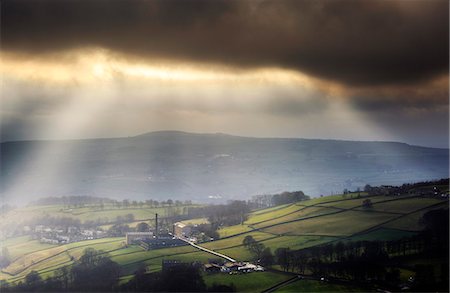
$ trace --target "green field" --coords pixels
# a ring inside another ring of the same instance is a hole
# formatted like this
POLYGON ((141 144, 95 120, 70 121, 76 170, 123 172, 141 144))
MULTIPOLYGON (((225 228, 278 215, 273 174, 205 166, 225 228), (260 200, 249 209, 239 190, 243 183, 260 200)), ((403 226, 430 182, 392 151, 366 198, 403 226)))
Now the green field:
POLYGON ((335 212, 336 210, 328 208, 318 207, 305 207, 301 209, 292 213, 292 212, 287 214, 287 215, 277 218, 269 220, 256 224, 252 225, 252 227, 257 228, 261 228, 272 225, 284 222, 296 220, 301 218, 308 217, 325 214, 335 212))
POLYGON ((367 289, 357 288, 353 286, 347 285, 341 285, 333 284, 325 282, 313 280, 299 280, 289 284, 276 290, 275 292, 367 292, 367 289))
POLYGON ((406 213, 414 211, 421 208, 442 202, 441 200, 429 198, 411 198, 407 199, 393 201, 378 203, 373 203, 373 210, 384 212, 384 211, 389 212, 406 213))
POLYGON ((331 215, 324 215, 320 217, 284 224, 262 229, 263 231, 282 235, 319 235, 342 236, 347 236, 352 234, 372 227, 392 218, 393 218, 393 215, 376 213, 353 211, 348 211, 331 215))
POLYGON ((229 285, 231 283, 235 285, 238 292, 260 292, 264 290, 269 288, 275 284, 279 283, 290 278, 291 276, 279 273, 269 272, 256 272, 258 273, 242 274, 233 275, 217 273, 219 274, 205 274, 204 279, 207 286, 211 286, 215 283, 229 285))

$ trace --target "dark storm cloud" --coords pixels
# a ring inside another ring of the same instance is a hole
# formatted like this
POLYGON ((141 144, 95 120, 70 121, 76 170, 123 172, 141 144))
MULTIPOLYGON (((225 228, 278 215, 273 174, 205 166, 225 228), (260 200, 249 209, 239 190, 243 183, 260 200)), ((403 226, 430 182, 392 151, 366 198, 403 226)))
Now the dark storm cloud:
POLYGON ((371 85, 405 83, 429 79, 448 71, 448 1, 340 1, 208 1, 176 0, 154 1, 90 0, 37 0, 33 1, 15 0, 6 0, 2 2, 2 45, 4 50, 35 54, 94 45, 146 58, 165 58, 204 62, 223 63, 238 67, 276 66, 295 69, 318 77, 336 81, 349 85, 371 85))

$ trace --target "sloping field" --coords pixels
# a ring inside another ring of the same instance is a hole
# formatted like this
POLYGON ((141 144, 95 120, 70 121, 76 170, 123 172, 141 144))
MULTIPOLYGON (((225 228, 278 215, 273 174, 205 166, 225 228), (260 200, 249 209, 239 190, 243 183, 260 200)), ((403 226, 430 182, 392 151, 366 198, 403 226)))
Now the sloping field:
POLYGON ((397 229, 412 231, 419 231, 425 228, 425 227, 420 221, 420 220, 426 212, 437 209, 442 208, 448 209, 448 202, 442 202, 442 205, 440 205, 421 210, 417 212, 413 213, 410 214, 383 225, 383 227, 397 229))
POLYGON ((57 246, 55 245, 41 243, 37 240, 32 240, 30 236, 19 236, 21 237, 16 237, 8 239, 4 241, 0 241, 0 249, 7 248, 11 259, 14 260, 21 256, 34 252, 41 250, 48 249, 57 246))
POLYGON ((288 223, 266 228, 262 228, 261 230, 266 232, 285 235, 302 235, 306 234, 313 235, 320 235, 343 236, 349 235, 369 228, 382 223, 394 217, 393 215, 360 211, 346 211, 341 213, 330 215, 326 215, 314 218, 288 223))
POLYGON ((291 205, 285 205, 281 208, 271 208, 264 210, 259 211, 255 213, 250 214, 249 219, 244 223, 249 225, 257 223, 263 221, 271 220, 272 219, 283 216, 291 212, 294 212, 300 209, 300 207, 294 204, 289 204, 291 205))
POLYGON ((257 229, 268 226, 280 223, 296 220, 306 217, 321 215, 336 212, 336 210, 328 208, 318 207, 305 207, 293 213, 288 213, 287 215, 277 218, 270 220, 269 220, 252 225, 253 228, 257 229))
POLYGON ((238 225, 226 227, 219 229, 218 232, 221 238, 232 236, 241 233, 248 232, 252 230, 253 229, 246 224, 243 225, 238 225))
POLYGON ((54 247, 26 254, 18 258, 7 267, 2 270, 2 272, 13 277, 22 274, 26 273, 32 270, 39 270, 51 267, 57 264, 76 259, 81 255, 83 250, 88 247, 106 251, 114 249, 118 249, 122 246, 123 238, 106 238, 102 239, 99 239, 87 241, 82 241, 54 247))
POLYGON ((442 202, 442 200, 435 199, 429 198, 409 198, 407 199, 402 199, 386 202, 374 203, 372 209, 376 211, 387 212, 393 212, 406 213, 414 211, 421 208, 442 202))
POLYGON ((255 232, 247 233, 242 235, 238 235, 234 237, 219 240, 211 242, 206 243, 202 243, 201 246, 212 250, 216 250, 230 247, 242 245, 243 240, 246 236, 251 235, 255 240, 260 241, 267 239, 273 238, 275 236, 271 234, 254 231, 255 232))
POLYGON ((370 199, 372 203, 374 203, 387 200, 391 200, 392 198, 393 197, 385 196, 373 196, 369 197, 364 197, 345 200, 326 203, 320 204, 320 206, 336 207, 337 208, 349 209, 361 206, 364 200, 366 199, 370 199))

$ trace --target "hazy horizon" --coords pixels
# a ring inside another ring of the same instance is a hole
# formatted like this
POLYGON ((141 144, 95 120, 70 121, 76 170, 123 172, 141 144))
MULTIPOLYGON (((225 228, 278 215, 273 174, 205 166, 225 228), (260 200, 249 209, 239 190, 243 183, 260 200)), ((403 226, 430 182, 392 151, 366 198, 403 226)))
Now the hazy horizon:
POLYGON ((406 144, 412 146, 441 149, 449 149, 449 147, 437 147, 422 145, 407 143, 409 142, 390 140, 367 140, 345 139, 329 137, 309 137, 287 136, 263 136, 241 135, 233 133, 215 132, 197 132, 187 131, 175 129, 163 129, 161 130, 155 130, 131 135, 117 136, 108 136, 86 137, 60 138, 46 138, 26 139, 10 140, 0 141, 0 143, 20 142, 33 141, 70 141, 85 140, 108 139, 112 139, 131 138, 148 135, 150 134, 167 133, 194 134, 195 135, 221 135, 239 137, 245 138, 278 139, 288 139, 311 140, 322 140, 337 141, 360 142, 370 142, 393 143, 406 144))

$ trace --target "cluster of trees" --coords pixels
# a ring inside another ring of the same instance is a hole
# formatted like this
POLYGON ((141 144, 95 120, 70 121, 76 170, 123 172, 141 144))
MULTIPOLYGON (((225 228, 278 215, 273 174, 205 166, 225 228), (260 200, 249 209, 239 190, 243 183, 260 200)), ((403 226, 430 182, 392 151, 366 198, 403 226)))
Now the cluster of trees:
POLYGON ((220 227, 225 226, 229 226, 243 223, 247 219, 250 208, 249 204, 245 201, 241 201, 235 200, 236 201, 231 201, 226 204, 204 206, 202 207, 190 207, 186 214, 190 218, 200 218, 204 217, 208 218, 209 222, 214 230, 216 230, 220 227))
POLYGON ((272 201, 273 205, 279 205, 296 202, 301 201, 309 200, 311 198, 310 197, 306 195, 301 191, 295 191, 293 192, 285 192, 278 194, 273 195, 272 197, 272 201))
POLYGON ((202 242, 209 241, 211 238, 216 240, 220 238, 220 236, 216 229, 213 228, 211 224, 199 224, 201 225, 196 225, 192 230, 192 235, 196 236, 199 241, 202 242))
POLYGON ((250 208, 245 201, 232 201, 225 205, 214 205, 205 207, 205 214, 213 228, 216 229, 223 226, 230 226, 234 225, 241 224, 248 218, 248 213, 250 212, 250 208))
POLYGON ((92 248, 87 248, 81 257, 71 268, 65 267, 58 269, 54 276, 46 279, 42 279, 38 272, 34 271, 30 272, 25 278, 25 282, 20 282, 15 286, 9 286, 5 283, 2 287, 2 292, 31 292, 35 291, 48 292, 82 291, 89 292, 109 292, 117 290, 120 273, 120 266, 109 258, 104 252, 96 250, 92 248))
POLYGON ((265 246, 264 244, 257 241, 250 235, 249 235, 244 238, 243 243, 244 247, 249 250, 252 255, 252 260, 260 264, 265 266, 269 266, 273 264, 274 262, 274 257, 272 253, 270 248, 266 247, 265 246))
POLYGON ((253 196, 251 200, 250 199, 249 204, 253 208, 264 208, 279 205, 291 203, 299 201, 309 200, 311 198, 306 195, 301 191, 297 191, 289 192, 286 191, 278 194, 258 195, 253 196))

